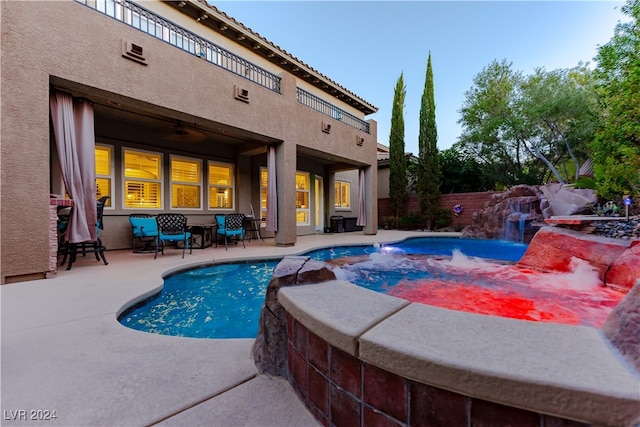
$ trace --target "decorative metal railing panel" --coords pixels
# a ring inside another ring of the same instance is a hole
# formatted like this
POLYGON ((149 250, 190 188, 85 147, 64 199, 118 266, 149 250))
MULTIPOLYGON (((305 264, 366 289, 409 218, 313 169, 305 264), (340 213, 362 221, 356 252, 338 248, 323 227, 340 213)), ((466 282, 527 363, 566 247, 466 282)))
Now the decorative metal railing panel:
POLYGON ((281 94, 281 78, 274 74, 250 62, 180 26, 128 0, 75 0, 75 1, 162 41, 199 57, 206 61, 273 91, 281 94))
POLYGON ((361 131, 368 133, 370 133, 370 128, 369 123, 349 113, 305 90, 298 87, 297 90, 297 96, 298 102, 316 111, 333 118, 361 131))

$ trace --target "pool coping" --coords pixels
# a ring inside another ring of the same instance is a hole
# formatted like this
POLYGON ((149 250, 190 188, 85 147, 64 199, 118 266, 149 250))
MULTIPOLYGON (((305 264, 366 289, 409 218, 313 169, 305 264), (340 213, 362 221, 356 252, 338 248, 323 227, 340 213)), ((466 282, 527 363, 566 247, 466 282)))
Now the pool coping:
POLYGON ((597 328, 526 321, 456 311, 414 303, 365 289, 344 281, 332 281, 325 283, 284 288, 280 290, 279 301, 291 316, 328 343, 367 363, 409 379, 472 397, 532 411, 598 425, 633 425, 640 421, 640 377, 622 358, 597 328))

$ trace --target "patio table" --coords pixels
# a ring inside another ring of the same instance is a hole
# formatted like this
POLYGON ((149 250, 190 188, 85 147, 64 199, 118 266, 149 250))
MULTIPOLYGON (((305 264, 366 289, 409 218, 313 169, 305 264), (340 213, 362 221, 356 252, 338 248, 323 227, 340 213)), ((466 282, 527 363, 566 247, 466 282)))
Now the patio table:
POLYGON ((187 227, 191 234, 191 242, 192 248, 197 249, 203 249, 212 246, 214 237, 216 233, 217 224, 192 224, 187 227))

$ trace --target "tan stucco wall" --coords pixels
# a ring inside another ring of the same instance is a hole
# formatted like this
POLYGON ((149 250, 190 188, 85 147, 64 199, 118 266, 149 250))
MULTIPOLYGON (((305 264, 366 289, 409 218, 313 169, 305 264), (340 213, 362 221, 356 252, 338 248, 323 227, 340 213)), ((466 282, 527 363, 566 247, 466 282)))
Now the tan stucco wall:
MULTIPOLYGON (((48 268, 48 232, 50 177, 49 91, 51 78, 77 83, 93 90, 111 94, 141 108, 163 108, 222 123, 282 141, 278 148, 278 183, 280 222, 276 243, 293 244, 296 238, 294 192, 297 147, 307 147, 322 153, 350 160, 353 164, 376 167, 376 123, 372 121, 369 135, 299 104, 296 98, 296 78, 283 72, 282 94, 278 94, 248 81, 72 1, 40 2, 1 2, 1 122, 0 135, 2 144, 0 205, 2 209, 1 226, 2 282, 7 277, 44 274, 48 268), (148 65, 142 66, 121 56, 122 38, 144 47, 148 65), (251 103, 239 102, 233 98, 234 85, 250 87, 251 103), (322 120, 333 124, 330 135, 321 131, 322 120), (366 139, 361 147, 356 144, 356 134, 366 139)), ((118 219, 105 218, 105 223, 111 230, 102 237, 116 247, 129 239, 127 225, 122 217, 118 219)), ((238 211, 248 210, 252 190, 238 190, 238 211)), ((181 20, 179 12, 164 5, 156 5, 166 11, 168 20, 181 20)), ((241 162, 239 177, 248 176, 250 164, 241 162)), ((369 175, 368 184, 376 189, 376 173, 369 175)), ((373 217, 378 215, 375 201, 371 199, 373 217)), ((351 111, 336 99, 329 101, 351 111)), ((244 185, 255 186, 255 182, 238 184, 238 188, 244 185)), ((144 2, 145 7, 151 8, 151 2, 144 2)), ((374 227, 364 231, 376 233, 374 227)))

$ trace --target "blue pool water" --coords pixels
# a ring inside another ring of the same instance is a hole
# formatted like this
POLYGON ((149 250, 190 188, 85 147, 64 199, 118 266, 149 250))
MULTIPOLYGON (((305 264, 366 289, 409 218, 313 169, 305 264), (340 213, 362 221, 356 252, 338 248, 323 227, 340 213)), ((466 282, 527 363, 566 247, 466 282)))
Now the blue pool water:
MULTIPOLYGON (((120 316, 119 321, 127 327, 148 332, 169 335, 202 338, 256 338, 259 316, 268 284, 275 266, 279 263, 278 259, 269 261, 250 261, 217 265, 189 270, 166 278, 163 290, 158 294, 128 309, 120 316)), ((378 248, 371 245, 363 246, 345 246, 311 251, 305 254, 315 260, 334 260, 339 258, 372 254, 378 252, 399 255, 406 254, 451 255, 455 249, 469 256, 511 261, 519 261, 528 246, 520 243, 487 240, 448 238, 414 238, 395 244, 385 244, 378 248)), ((379 272, 373 277, 368 275, 359 282, 356 277, 354 283, 378 291, 383 291, 387 283, 415 274, 422 278, 423 272, 401 270, 379 272)))

